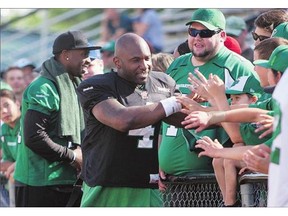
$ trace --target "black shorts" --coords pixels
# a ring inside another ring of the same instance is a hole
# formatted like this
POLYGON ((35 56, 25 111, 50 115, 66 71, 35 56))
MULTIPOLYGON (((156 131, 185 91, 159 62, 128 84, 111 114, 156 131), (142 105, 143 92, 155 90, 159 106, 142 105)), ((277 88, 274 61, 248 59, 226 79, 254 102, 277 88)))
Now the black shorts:
MULTIPOLYGON (((67 204, 73 189, 73 185, 64 185, 42 186, 30 186, 27 185, 23 186, 16 186, 15 189, 15 199, 16 207, 66 207, 67 204)), ((81 206, 80 205, 80 200, 79 203, 75 205, 81 206)))

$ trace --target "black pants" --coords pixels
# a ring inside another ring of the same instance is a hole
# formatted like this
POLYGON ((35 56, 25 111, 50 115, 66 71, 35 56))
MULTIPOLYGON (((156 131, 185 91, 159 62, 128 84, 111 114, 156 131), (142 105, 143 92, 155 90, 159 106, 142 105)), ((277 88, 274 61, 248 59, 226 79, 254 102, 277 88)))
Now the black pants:
MULTIPOLYGON (((43 186, 30 186, 27 185, 23 186, 16 186, 15 190, 16 194, 15 203, 16 201, 16 207, 66 207, 67 204, 73 189, 73 185, 65 185, 43 186)), ((75 207, 80 206, 80 200, 79 199, 75 205, 75 207)))

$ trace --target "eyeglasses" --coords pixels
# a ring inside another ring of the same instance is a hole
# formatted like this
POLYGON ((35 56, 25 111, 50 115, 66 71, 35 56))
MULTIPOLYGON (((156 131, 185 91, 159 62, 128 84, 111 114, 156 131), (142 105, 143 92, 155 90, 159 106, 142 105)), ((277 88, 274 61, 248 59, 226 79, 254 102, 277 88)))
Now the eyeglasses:
POLYGON ((255 41, 259 39, 261 41, 265 40, 266 39, 271 38, 269 37, 256 34, 258 33, 252 32, 251 31, 252 35, 252 36, 255 41))
POLYGON ((189 28, 188 31, 189 35, 193 37, 195 37, 199 34, 200 37, 203 38, 209 38, 216 34, 218 34, 221 30, 222 29, 214 30, 198 30, 193 28, 189 28))

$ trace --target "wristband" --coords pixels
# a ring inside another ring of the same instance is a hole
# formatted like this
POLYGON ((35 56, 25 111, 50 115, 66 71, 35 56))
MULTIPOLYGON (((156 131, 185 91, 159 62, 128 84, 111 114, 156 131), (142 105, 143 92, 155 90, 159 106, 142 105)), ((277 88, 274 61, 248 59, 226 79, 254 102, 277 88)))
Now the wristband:
POLYGON ((182 107, 180 103, 178 103, 176 98, 174 95, 173 97, 167 98, 160 101, 160 102, 162 105, 165 112, 166 117, 167 117, 175 113, 180 111, 182 107))

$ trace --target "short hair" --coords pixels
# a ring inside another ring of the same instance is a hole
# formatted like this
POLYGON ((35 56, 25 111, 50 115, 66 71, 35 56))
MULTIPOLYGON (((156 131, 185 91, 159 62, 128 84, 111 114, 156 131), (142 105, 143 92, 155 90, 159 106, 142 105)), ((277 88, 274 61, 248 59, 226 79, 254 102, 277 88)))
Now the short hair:
POLYGON ((16 102, 16 97, 13 91, 6 89, 1 89, 0 92, 0 99, 2 97, 6 97, 10 99, 14 102, 16 102))
POLYGON ((153 71, 166 72, 166 71, 170 65, 174 60, 174 56, 170 53, 157 53, 152 55, 152 69, 153 71))
POLYGON ((286 9, 274 9, 262 13, 255 19, 254 24, 257 27, 265 29, 270 32, 272 33, 275 28, 280 24, 288 21, 288 13, 286 9))
POLYGON ((187 53, 190 53, 191 51, 188 44, 188 40, 187 40, 182 43, 177 47, 177 51, 178 51, 180 55, 183 55, 187 53))
POLYGON ((9 67, 3 72, 2 77, 5 81, 6 80, 6 76, 8 72, 14 70, 18 70, 22 71, 22 69, 16 66, 11 66, 9 67))
POLYGON ((279 46, 280 45, 288 45, 288 40, 283 38, 268 38, 268 39, 261 41, 256 47, 255 45, 254 51, 258 51, 259 55, 259 59, 261 59, 268 60, 275 48, 279 46))

